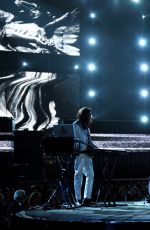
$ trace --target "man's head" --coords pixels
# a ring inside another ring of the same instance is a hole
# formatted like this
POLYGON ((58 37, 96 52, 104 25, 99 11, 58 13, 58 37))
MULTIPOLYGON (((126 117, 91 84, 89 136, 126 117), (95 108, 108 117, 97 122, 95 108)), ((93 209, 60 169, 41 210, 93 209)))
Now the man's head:
POLYGON ((20 190, 16 190, 14 194, 14 198, 13 196, 14 200, 15 200, 21 203, 24 202, 26 195, 25 194, 25 190, 19 189, 20 190))
POLYGON ((1 10, 0 11, 0 22, 9 23, 10 22, 14 19, 14 15, 11 13, 1 10))

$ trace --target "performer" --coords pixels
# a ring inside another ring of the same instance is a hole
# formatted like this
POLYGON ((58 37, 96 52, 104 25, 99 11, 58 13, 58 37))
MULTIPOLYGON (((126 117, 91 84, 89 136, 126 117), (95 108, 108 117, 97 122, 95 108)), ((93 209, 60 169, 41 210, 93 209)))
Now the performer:
POLYGON ((79 205, 81 204, 86 206, 90 204, 91 202, 91 198, 93 186, 94 176, 93 163, 92 156, 86 154, 83 152, 91 148, 94 148, 94 145, 91 140, 90 131, 90 125, 92 120, 91 117, 91 109, 87 107, 82 107, 77 113, 77 119, 73 124, 74 133, 75 141, 75 147, 76 151, 79 151, 79 155, 76 156, 74 166, 74 186, 75 196, 76 200, 79 205), (86 177, 84 189, 83 200, 82 202, 82 196, 81 191, 83 180, 83 175, 86 177))

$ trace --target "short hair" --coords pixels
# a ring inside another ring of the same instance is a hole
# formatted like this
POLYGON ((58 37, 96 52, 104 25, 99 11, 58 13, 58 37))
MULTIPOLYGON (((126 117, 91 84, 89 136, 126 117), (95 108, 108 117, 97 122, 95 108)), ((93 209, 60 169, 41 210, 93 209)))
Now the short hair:
POLYGON ((17 201, 23 200, 21 199, 25 197, 25 190, 19 189, 20 190, 16 190, 14 193, 14 197, 13 195, 14 200, 19 200, 17 201))
POLYGON ((37 191, 35 191, 31 193, 28 199, 28 206, 32 206, 39 205, 37 204, 41 201, 42 193, 37 191))

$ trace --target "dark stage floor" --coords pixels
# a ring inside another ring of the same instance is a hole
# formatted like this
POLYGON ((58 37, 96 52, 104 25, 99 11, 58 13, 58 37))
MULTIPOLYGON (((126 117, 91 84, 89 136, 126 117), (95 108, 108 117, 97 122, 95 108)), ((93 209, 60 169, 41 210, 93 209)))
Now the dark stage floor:
POLYGON ((31 225, 32 221, 43 225, 45 227, 56 226, 56 229, 69 229, 76 226, 79 227, 87 227, 84 229, 89 229, 93 226, 94 229, 129 229, 137 227, 146 229, 150 229, 150 203, 143 201, 132 201, 128 202, 117 202, 115 207, 105 207, 102 202, 95 205, 94 204, 90 207, 86 207, 64 208, 45 210, 41 207, 34 209, 21 212, 17 214, 17 218, 26 220, 31 225))

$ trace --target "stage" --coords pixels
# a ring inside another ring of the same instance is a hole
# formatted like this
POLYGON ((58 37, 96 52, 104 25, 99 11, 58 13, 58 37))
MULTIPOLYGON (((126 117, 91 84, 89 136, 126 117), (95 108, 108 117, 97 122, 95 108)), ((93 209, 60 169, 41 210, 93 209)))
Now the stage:
MULTIPOLYGON (((26 229, 29 227, 38 227, 46 229, 52 227, 56 229, 69 229, 73 227, 83 227, 90 230, 92 226, 95 229, 125 229, 139 227, 150 229, 150 204, 146 200, 148 193, 147 187, 150 173, 149 169, 150 155, 150 135, 144 134, 103 134, 92 134, 92 141, 98 146, 98 151, 92 153, 95 175, 93 194, 93 205, 89 207, 70 207, 72 208, 62 207, 57 209, 52 207, 44 209, 42 206, 21 212, 17 214, 14 224, 14 229, 26 229), (108 199, 115 200, 115 206, 107 205, 108 199)), ((14 155, 17 156, 17 161, 24 160, 23 164, 16 164, 12 166, 9 175, 9 181, 7 178, 3 178, 7 184, 19 188, 23 186, 28 189, 29 185, 36 184, 45 187, 46 191, 54 189, 60 176, 56 159, 62 162, 63 165, 67 172, 67 178, 69 187, 73 193, 73 175, 74 155, 72 154, 60 153, 56 156, 51 153, 44 153, 43 148, 39 148, 35 143, 41 143, 36 140, 42 140, 41 134, 33 132, 28 133, 24 132, 17 132, 15 139, 14 155), (28 134, 28 146, 25 148, 21 146, 22 142, 28 134), (41 154, 37 156, 39 152, 41 154), (42 157, 42 163, 40 160, 42 157)), ((4 148, 2 145, 2 154, 4 148)), ((5 170, 2 175, 4 175, 5 170)))
POLYGON ((96 229, 102 228, 100 229, 129 229, 137 227, 150 228, 150 204, 146 201, 132 201, 128 202, 117 202, 115 207, 111 206, 105 207, 102 203, 94 204, 89 207, 76 207, 71 208, 63 207, 58 209, 44 210, 41 206, 31 210, 27 210, 16 214, 17 216, 17 221, 22 222, 19 220, 24 220, 23 223, 27 226, 33 223, 36 225, 40 224, 42 226, 46 228, 51 226, 55 226, 57 230, 58 229, 69 229, 72 227, 86 227, 86 229, 93 227, 96 229))

